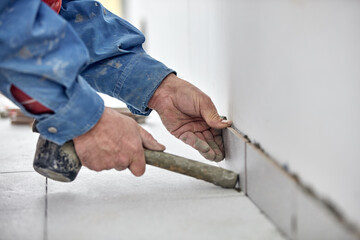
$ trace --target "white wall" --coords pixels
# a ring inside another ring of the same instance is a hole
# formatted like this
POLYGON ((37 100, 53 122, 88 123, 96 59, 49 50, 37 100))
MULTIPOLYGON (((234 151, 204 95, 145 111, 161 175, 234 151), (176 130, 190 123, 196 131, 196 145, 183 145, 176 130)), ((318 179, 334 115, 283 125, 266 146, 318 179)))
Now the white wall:
POLYGON ((289 166, 291 171, 298 174, 303 181, 315 188, 317 192, 335 202, 347 215, 360 226, 360 46, 360 0, 354 0, 225 0, 151 0, 133 0, 125 2, 125 17, 139 28, 146 26, 147 43, 146 48, 151 55, 177 70, 179 76, 193 82, 212 97, 221 114, 227 115, 234 123, 235 127, 260 144, 265 151, 278 161, 289 166))

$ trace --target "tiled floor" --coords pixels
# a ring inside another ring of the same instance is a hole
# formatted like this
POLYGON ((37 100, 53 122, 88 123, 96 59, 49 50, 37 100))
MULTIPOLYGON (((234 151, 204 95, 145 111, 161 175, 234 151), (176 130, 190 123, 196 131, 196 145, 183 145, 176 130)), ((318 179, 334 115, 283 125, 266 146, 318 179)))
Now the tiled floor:
MULTIPOLYGON (((11 126, 8 120, 0 119, 0 239, 122 239, 283 239, 282 235, 253 204, 250 200, 241 193, 234 190, 223 189, 208 183, 149 166, 144 176, 137 178, 131 175, 129 171, 106 171, 98 173, 85 169, 81 170, 76 180, 72 183, 61 183, 50 180, 46 183, 45 178, 32 171, 32 161, 37 136, 31 132, 30 126, 11 126)), ((161 125, 157 117, 154 113, 144 126, 161 142, 167 146, 167 151, 176 154, 201 161, 201 156, 168 134, 161 125)))

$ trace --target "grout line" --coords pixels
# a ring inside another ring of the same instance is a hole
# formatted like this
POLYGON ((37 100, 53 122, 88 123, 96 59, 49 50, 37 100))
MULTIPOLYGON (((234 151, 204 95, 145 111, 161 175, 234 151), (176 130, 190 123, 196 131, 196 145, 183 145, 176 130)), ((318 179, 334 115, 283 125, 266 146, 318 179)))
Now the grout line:
MULTIPOLYGON (((295 184, 291 190, 291 195, 290 199, 291 203, 290 222, 290 227, 291 239, 295 240, 299 240, 298 236, 299 228, 301 229, 301 227, 299 227, 299 218, 300 220, 299 213, 298 203, 299 201, 299 197, 298 195, 299 187, 295 184)), ((314 215, 316 214, 315 212, 314 215)))
POLYGON ((245 195, 248 196, 247 193, 247 142, 245 142, 244 147, 244 173, 245 177, 244 190, 245 195))
POLYGON ((46 178, 45 185, 45 205, 44 226, 44 234, 43 239, 46 240, 48 239, 48 178, 46 178))
MULTIPOLYGON (((292 202, 293 200, 293 210, 291 214, 291 231, 293 239, 297 240, 298 238, 298 217, 298 197, 297 197, 295 192, 294 191, 292 198, 293 196, 292 202)), ((295 190, 294 188, 293 191, 295 190)))

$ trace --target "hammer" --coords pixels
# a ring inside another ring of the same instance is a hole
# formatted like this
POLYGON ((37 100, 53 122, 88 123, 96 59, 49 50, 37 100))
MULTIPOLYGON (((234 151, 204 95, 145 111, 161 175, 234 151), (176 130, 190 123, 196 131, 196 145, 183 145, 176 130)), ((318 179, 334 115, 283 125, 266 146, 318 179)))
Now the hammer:
MULTIPOLYGON (((33 165, 34 169, 42 175, 57 181, 66 182, 70 182, 74 180, 80 170, 82 165, 78 157, 72 139, 61 146, 46 139, 40 135, 38 139, 33 165)), ((218 167, 196 161, 178 156, 172 154, 144 149, 146 163, 150 165, 165 169, 174 172, 182 174, 209 182, 224 188, 235 188, 238 181, 238 174, 228 170, 218 167)), ((38 133, 34 122, 33 127, 33 131, 38 133)))

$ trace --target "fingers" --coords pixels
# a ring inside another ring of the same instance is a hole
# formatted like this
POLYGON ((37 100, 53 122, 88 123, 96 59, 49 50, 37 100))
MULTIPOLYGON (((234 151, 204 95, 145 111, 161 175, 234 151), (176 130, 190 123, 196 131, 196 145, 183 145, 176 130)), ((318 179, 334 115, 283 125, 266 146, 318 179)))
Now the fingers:
MULTIPOLYGON (((218 144, 215 140, 214 135, 210 132, 212 131, 207 130, 202 133, 205 138, 206 141, 213 150, 215 152, 215 156, 214 160, 215 162, 219 162, 219 161, 223 160, 224 156, 223 152, 218 144)), ((217 137, 219 137, 218 135, 217 137)), ((221 139, 221 136, 220 137, 221 139)))
POLYGON ((182 134, 179 138, 181 140, 185 143, 198 150, 201 155, 207 159, 213 161, 218 162, 224 159, 224 150, 222 138, 220 129, 212 129, 201 132, 195 132, 197 133, 190 132, 186 132, 182 134))
POLYGON ((139 131, 143 146, 148 149, 158 151, 163 151, 165 150, 165 146, 157 142, 157 140, 153 138, 154 137, 140 126, 137 127, 139 127, 139 131))
POLYGON ((213 103, 210 98, 206 96, 206 98, 205 96, 201 102, 200 100, 200 109, 201 115, 206 122, 210 127, 218 129, 221 129, 232 126, 232 122, 228 120, 224 120, 224 119, 220 117, 213 103))
POLYGON ((143 147, 144 147, 151 150, 159 151, 163 151, 165 150, 165 146, 159 143, 154 139, 152 135, 145 130, 139 125, 137 125, 140 138, 142 144, 140 148, 138 146, 137 150, 133 149, 134 155, 132 161, 131 159, 128 169, 136 176, 140 176, 144 174, 145 170, 145 165, 146 165, 143 147))
POLYGON ((134 157, 131 162, 128 168, 132 173, 134 175, 138 177, 143 175, 145 171, 145 165, 146 167, 144 152, 142 148, 141 150, 137 152, 134 156, 134 157))
POLYGON ((223 155, 225 155, 224 145, 223 140, 222 133, 222 129, 217 129, 211 128, 210 131, 213 136, 215 142, 219 148, 223 155))
POLYGON ((216 154, 214 151, 205 140, 191 132, 186 132, 180 136, 179 139, 183 141, 185 143, 189 145, 195 149, 199 151, 199 153, 207 159, 212 160, 212 161, 216 159, 216 154))
MULTIPOLYGON (((215 153, 215 157, 212 159, 209 160, 212 160, 218 162, 224 159, 224 154, 222 142, 221 131, 220 129, 220 135, 216 135, 219 130, 210 129, 212 130, 207 130, 200 133, 196 133, 197 136, 207 142, 210 147, 214 152, 215 153)), ((206 155, 202 154, 205 158, 209 159, 208 157, 206 155)))
POLYGON ((113 169, 116 169, 118 171, 122 171, 128 168, 126 167, 116 167, 113 169))
POLYGON ((89 131, 84 134, 73 139, 76 151, 82 164, 92 170, 99 171, 106 170, 114 168, 118 170, 129 168, 132 173, 136 176, 140 176, 144 174, 145 170, 145 159, 144 155, 143 144, 151 148, 162 150, 164 147, 156 142, 151 136, 143 131, 139 130, 138 124, 132 119, 110 109, 106 108, 102 116, 96 125, 89 131))

